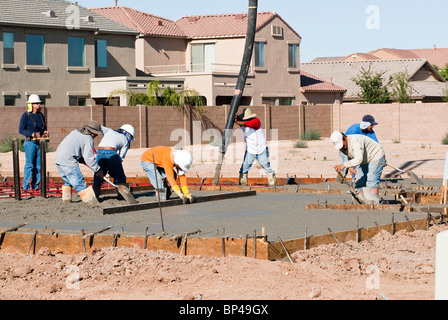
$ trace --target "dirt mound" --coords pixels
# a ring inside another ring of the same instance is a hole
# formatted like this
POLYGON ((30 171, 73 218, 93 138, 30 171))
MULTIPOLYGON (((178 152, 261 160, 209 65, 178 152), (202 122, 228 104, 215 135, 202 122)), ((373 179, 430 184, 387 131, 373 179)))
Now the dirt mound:
POLYGON ((367 242, 342 244, 342 249, 335 244, 292 253, 296 263, 285 261, 264 261, 241 257, 217 258, 198 256, 186 256, 158 251, 148 251, 143 249, 115 248, 99 249, 87 254, 67 255, 55 253, 44 247, 34 256, 19 254, 0 254, 0 299, 40 299, 44 300, 77 299, 100 299, 225 300, 285 300, 314 299, 373 300, 377 299, 406 300, 430 300, 434 298, 435 250, 437 232, 448 230, 447 225, 439 228, 433 227, 426 231, 407 232, 401 231, 393 236, 385 231, 367 242))

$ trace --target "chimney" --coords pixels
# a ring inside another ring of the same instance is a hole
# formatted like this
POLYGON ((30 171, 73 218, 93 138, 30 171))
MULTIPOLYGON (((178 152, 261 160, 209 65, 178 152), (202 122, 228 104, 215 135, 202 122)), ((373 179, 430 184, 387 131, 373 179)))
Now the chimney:
POLYGON ((118 5, 118 0, 115 0, 115 7, 119 6, 118 5))

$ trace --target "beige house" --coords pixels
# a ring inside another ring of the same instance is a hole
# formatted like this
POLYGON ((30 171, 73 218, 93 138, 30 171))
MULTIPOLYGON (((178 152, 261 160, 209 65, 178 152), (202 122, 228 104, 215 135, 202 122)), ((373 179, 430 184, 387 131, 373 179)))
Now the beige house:
POLYGON ((35 93, 39 94, 47 106, 78 106, 94 104, 103 101, 103 97, 96 97, 91 95, 91 79, 118 77, 133 78, 136 74, 134 54, 137 32, 84 8, 67 1, 55 0, 38 1, 32 0, 22 0, 18 1, 0 1, 0 91, 1 95, 0 106, 25 106, 29 95, 35 93))
MULTIPOLYGON (((232 14, 189 16, 181 18, 176 22, 125 7, 116 6, 103 8, 90 9, 139 32, 139 36, 136 42, 136 64, 139 75, 151 76, 165 81, 183 79, 185 88, 196 89, 206 100, 208 106, 230 104, 239 74, 245 45, 247 28, 247 14, 232 14)), ((300 104, 305 98, 300 90, 300 46, 301 38, 276 12, 259 12, 257 20, 256 35, 253 57, 243 96, 242 104, 247 105, 293 105, 300 104)))

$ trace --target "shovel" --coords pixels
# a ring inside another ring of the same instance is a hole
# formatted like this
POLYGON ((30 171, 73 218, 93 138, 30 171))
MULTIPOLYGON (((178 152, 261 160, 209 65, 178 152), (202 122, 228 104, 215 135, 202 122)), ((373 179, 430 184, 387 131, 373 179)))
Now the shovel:
POLYGON ((386 165, 402 173, 406 173, 411 179, 419 185, 423 186, 424 184, 417 176, 416 174, 411 171, 405 171, 398 168, 394 167, 391 165, 390 164, 386 163, 386 165))
POLYGON ((132 204, 136 204, 138 203, 130 191, 126 186, 122 185, 117 185, 111 182, 108 178, 104 177, 102 178, 112 186, 117 189, 120 194, 125 200, 127 203, 132 204))
POLYGON ((359 199, 358 195, 352 186, 345 179, 342 175, 341 172, 338 172, 338 176, 345 182, 350 189, 350 191, 353 197, 359 204, 363 204, 363 202, 359 199))

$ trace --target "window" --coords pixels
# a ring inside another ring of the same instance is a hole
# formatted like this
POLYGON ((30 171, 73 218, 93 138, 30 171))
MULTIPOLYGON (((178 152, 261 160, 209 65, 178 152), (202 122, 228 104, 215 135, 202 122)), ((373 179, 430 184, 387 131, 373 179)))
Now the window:
POLYGON ((44 65, 44 35, 29 34, 27 35, 26 36, 26 53, 27 65, 44 65))
POLYGON ((264 49, 265 43, 263 42, 255 42, 255 67, 265 67, 264 49))
POLYGON ((191 66, 193 72, 203 72, 214 71, 216 60, 216 51, 214 43, 210 43, 206 44, 195 44, 191 45, 191 66))
POLYGON ((10 33, 6 32, 4 33, 3 34, 3 63, 6 64, 13 64, 15 63, 14 56, 14 33, 10 33))
POLYGON ((107 57, 107 40, 95 40, 95 66, 98 68, 107 68, 108 64, 107 57))
POLYGON ((69 96, 69 106, 86 106, 86 98, 82 97, 69 96))
POLYGON ((4 106, 15 106, 16 104, 16 96, 4 96, 4 106))
POLYGON ((291 68, 298 68, 298 53, 297 55, 298 49, 298 45, 296 44, 289 44, 288 47, 288 67, 291 68))
POLYGON ((68 37, 68 66, 85 66, 85 41, 83 37, 68 37))
POLYGON ((293 104, 293 98, 284 97, 280 97, 282 98, 279 98, 279 105, 282 106, 292 106, 293 104))
POLYGON ((278 26, 272 25, 272 30, 271 28, 272 34, 272 36, 277 37, 282 37, 283 35, 283 28, 280 26, 278 26))

